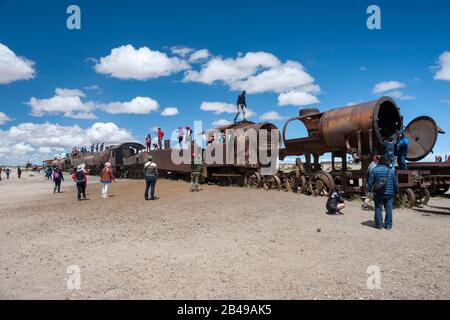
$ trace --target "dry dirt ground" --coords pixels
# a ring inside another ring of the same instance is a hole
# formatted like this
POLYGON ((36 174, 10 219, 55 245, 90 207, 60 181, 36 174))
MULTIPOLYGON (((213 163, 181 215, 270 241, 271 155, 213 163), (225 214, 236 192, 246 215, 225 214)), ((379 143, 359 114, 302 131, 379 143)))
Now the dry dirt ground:
POLYGON ((25 172, 20 182, 14 174, 10 181, 0 181, 0 299, 317 299, 414 299, 450 299, 450 197, 433 199, 424 211, 401 209, 394 211, 394 227, 391 231, 377 230, 369 226, 374 212, 361 211, 359 202, 349 202, 344 216, 325 215, 324 199, 284 192, 203 185, 201 192, 191 194, 185 181, 158 180, 156 201, 145 201, 143 195, 144 181, 123 180, 112 184, 109 199, 101 199, 98 177, 90 177, 86 202, 76 200, 74 183, 67 177, 61 194, 52 194, 52 183, 44 180, 42 175, 31 176, 25 172), (67 286, 67 267, 77 264, 82 272, 80 290, 69 290, 67 286), (367 285, 369 265, 381 270, 380 289, 370 290, 367 285))

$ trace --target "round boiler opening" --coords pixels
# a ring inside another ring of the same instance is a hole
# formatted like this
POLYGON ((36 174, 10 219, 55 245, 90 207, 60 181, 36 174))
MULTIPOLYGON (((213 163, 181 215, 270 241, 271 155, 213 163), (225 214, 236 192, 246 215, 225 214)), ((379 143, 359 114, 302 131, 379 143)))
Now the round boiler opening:
POLYGON ((383 140, 389 137, 395 138, 396 133, 401 129, 401 117, 398 108, 391 100, 387 100, 380 103, 376 117, 378 132, 380 136, 383 140))

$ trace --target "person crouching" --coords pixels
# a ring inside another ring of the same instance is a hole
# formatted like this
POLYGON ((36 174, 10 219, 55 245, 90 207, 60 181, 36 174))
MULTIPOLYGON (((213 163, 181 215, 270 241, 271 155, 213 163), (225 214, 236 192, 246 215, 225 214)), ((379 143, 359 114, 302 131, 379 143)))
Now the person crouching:
POLYGON ((101 173, 100 180, 102 184, 102 197, 104 198, 108 198, 108 192, 109 184, 115 180, 112 169, 111 168, 111 164, 108 162, 106 162, 104 167, 101 173))
POLYGON ((328 198, 326 205, 326 208, 329 214, 339 215, 343 214, 342 210, 343 210, 345 206, 343 197, 340 193, 340 188, 337 186, 330 190, 328 198))

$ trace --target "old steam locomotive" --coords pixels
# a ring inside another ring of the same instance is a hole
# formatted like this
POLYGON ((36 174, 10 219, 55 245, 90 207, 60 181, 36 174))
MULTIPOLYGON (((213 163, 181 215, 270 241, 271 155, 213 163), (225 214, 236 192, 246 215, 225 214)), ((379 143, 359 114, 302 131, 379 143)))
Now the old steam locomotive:
MULTIPOLYGON (((257 136, 259 148, 269 149, 276 143, 279 148, 279 159, 283 160, 289 157, 295 157, 295 164, 286 170, 278 170, 275 174, 266 175, 260 170, 264 167, 259 160, 251 163, 249 161, 215 164, 202 163, 201 179, 226 185, 230 184, 245 185, 296 192, 311 195, 324 195, 338 183, 347 195, 366 193, 367 168, 375 154, 384 154, 383 140, 389 137, 397 138, 396 133, 404 128, 405 135, 409 138, 408 156, 409 166, 408 170, 396 170, 401 193, 411 207, 418 202, 426 204, 432 194, 440 194, 448 191, 450 184, 450 163, 417 162, 426 157, 432 151, 439 133, 444 133, 430 117, 422 116, 412 120, 405 128, 399 108, 393 99, 386 96, 374 101, 333 109, 323 113, 316 109, 300 109, 298 116, 289 119, 283 127, 281 137, 277 127, 270 123, 256 123, 245 121, 203 132, 204 135, 219 133, 226 136, 229 129, 234 129, 233 139, 246 141, 249 130, 265 129, 270 132, 276 132, 280 141, 275 141, 272 135, 257 136), (308 137, 296 138, 286 138, 286 131, 289 124, 294 121, 300 121, 306 128, 308 137), (327 170, 319 158, 325 155, 331 156, 331 165, 327 170), (349 154, 353 159, 351 166, 347 160, 349 154)), ((190 163, 175 164, 171 157, 170 140, 165 140, 165 149, 146 151, 142 144, 132 142, 110 146, 100 153, 79 153, 62 160, 64 168, 71 169, 84 162, 91 174, 98 174, 106 161, 111 163, 116 175, 126 178, 143 178, 143 167, 148 155, 152 156, 163 176, 180 178, 188 176, 191 170, 190 163)), ((220 146, 226 148, 231 139, 225 139, 220 146)), ((245 144, 245 158, 250 153, 249 144, 245 144)), ((200 152, 205 153, 208 148, 202 148, 200 152)), ((192 151, 180 150, 180 154, 192 151)))

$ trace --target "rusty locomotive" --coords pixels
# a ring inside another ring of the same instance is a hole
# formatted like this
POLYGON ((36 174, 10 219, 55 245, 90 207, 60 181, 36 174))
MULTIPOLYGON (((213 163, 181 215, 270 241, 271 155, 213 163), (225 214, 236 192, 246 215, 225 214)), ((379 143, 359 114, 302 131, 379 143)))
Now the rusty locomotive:
MULTIPOLYGON (((388 97, 383 97, 378 100, 321 112, 317 109, 300 109, 299 115, 288 120, 280 133, 277 127, 270 123, 256 123, 245 121, 213 129, 202 133, 206 135, 219 133, 226 138, 218 146, 225 150, 230 142, 227 136, 227 130, 233 129, 235 133, 231 139, 247 139, 246 133, 251 129, 264 129, 270 132, 276 132, 277 142, 271 135, 257 136, 258 148, 270 149, 276 141, 280 146, 278 159, 295 158, 295 163, 288 168, 269 175, 264 175, 261 170, 263 166, 259 159, 255 162, 248 161, 250 152, 248 143, 244 142, 245 161, 240 163, 223 161, 218 164, 202 164, 201 179, 226 185, 232 184, 283 190, 316 196, 327 194, 330 189, 339 183, 346 194, 365 194, 367 170, 374 154, 384 154, 383 140, 389 137, 396 139, 396 133, 403 129, 410 141, 408 149, 408 170, 396 170, 401 193, 408 205, 412 206, 418 203, 426 204, 431 196, 447 192, 450 187, 450 163, 417 162, 426 157, 432 151, 439 133, 445 133, 430 117, 422 116, 412 120, 405 128, 399 108, 394 100, 388 97), (308 137, 296 138, 286 138, 287 125, 295 121, 300 121, 306 128, 308 137), (319 158, 325 155, 332 159, 330 168, 324 168, 319 158), (349 154, 354 160, 349 164, 347 158, 349 154)), ((142 170, 148 155, 152 156, 163 176, 180 178, 189 176, 191 170, 190 163, 175 164, 171 157, 170 140, 165 140, 165 149, 146 151, 142 144, 132 142, 110 146, 100 153, 79 153, 59 160, 64 169, 69 170, 84 162, 91 174, 98 174, 106 161, 110 162, 117 176, 138 179, 143 177, 142 170)), ((208 148, 201 148, 193 143, 192 148, 198 148, 204 155, 208 148)), ((187 149, 179 149, 179 155, 183 156, 187 149)))

